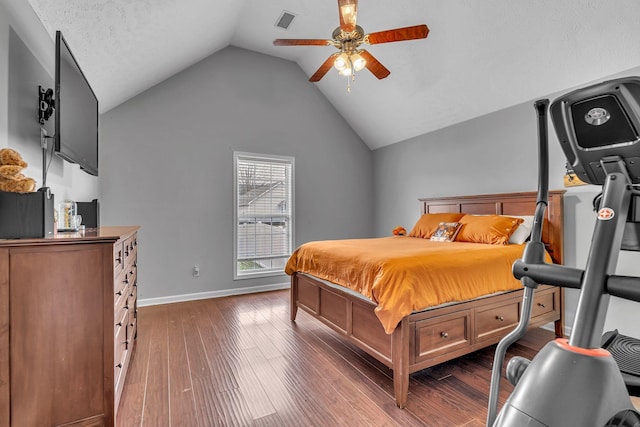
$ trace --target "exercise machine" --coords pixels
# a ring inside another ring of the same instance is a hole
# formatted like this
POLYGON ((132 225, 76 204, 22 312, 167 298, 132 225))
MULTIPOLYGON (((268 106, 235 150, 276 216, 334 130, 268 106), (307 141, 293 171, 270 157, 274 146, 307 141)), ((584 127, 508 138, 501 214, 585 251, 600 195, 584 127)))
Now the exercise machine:
POLYGON ((624 378, 610 351, 602 347, 604 326, 610 295, 640 302, 640 277, 614 275, 620 250, 640 251, 640 77, 628 77, 608 81, 573 91, 555 100, 550 106, 547 99, 534 102, 538 120, 539 170, 537 203, 532 234, 521 259, 513 264, 513 274, 525 286, 520 320, 516 328, 498 343, 494 358, 486 426, 564 426, 640 426, 640 414, 633 407, 624 378), (586 183, 602 186, 602 193, 595 204, 597 216, 585 269, 580 269, 546 263, 544 246, 541 240, 543 221, 548 195, 548 160, 547 109, 550 115, 563 152, 576 175, 586 183), (501 410, 497 412, 501 374, 507 349, 525 334, 531 315, 534 291, 540 283, 581 290, 570 337, 557 339, 546 344, 531 361, 518 356, 510 360, 506 369, 506 377, 515 387, 501 410))

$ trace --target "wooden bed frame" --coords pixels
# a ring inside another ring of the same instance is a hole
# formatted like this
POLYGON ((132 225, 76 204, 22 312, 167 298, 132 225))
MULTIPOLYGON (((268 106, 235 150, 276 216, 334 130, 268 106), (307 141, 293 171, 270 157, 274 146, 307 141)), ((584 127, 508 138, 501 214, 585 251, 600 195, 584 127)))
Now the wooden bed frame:
MULTIPOLYGON (((351 342, 385 365, 393 370, 394 391, 397 406, 403 408, 407 401, 410 374, 494 344, 514 328, 519 320, 523 289, 458 303, 440 306, 411 314, 403 318, 392 334, 386 334, 374 311, 376 304, 363 297, 354 295, 347 289, 332 285, 305 274, 295 273, 291 278, 291 321, 295 320, 298 308, 307 312, 338 332, 351 342)), ((534 215, 536 203, 536 192, 420 199, 421 213, 460 212, 475 214, 534 215)), ((564 305, 562 288, 542 285, 536 291, 530 327, 538 327, 555 321, 555 335, 562 337, 564 330, 563 314, 564 305)), ((563 260, 563 191, 551 191, 549 197, 543 229, 543 241, 554 262, 561 264, 563 260)))

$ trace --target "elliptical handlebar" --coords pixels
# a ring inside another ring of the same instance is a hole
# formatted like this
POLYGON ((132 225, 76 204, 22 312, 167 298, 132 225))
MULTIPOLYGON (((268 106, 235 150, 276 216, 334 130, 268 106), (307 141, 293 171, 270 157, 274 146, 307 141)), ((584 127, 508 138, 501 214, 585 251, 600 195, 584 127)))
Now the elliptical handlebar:
MULTIPOLYGON (((548 99, 541 99, 534 103, 538 119, 538 189, 534 221, 530 239, 525 248, 523 255, 524 263, 536 265, 544 264, 544 245, 542 241, 542 228, 544 221, 545 210, 548 204, 548 142, 547 119, 548 99)), ((525 334, 530 320, 535 290, 540 283, 527 275, 522 275, 520 279, 524 287, 523 303, 521 307, 520 321, 514 330, 505 336, 497 345, 493 364, 487 418, 487 426, 492 426, 497 416, 500 377, 507 349, 525 334)))
POLYGON ((537 112, 538 122, 538 165, 539 169, 538 180, 538 189, 536 210, 534 216, 535 219, 531 234, 530 242, 542 242, 542 229, 544 213, 548 203, 548 174, 549 166, 548 143, 547 116, 547 111, 549 104, 549 99, 542 99, 535 102, 534 106, 537 112))

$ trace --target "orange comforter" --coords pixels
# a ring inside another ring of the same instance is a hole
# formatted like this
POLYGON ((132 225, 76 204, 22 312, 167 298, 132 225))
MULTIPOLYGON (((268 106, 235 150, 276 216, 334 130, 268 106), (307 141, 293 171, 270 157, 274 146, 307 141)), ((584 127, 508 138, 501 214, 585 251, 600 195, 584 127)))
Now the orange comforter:
POLYGON ((514 261, 522 256, 524 245, 493 245, 457 242, 435 242, 420 238, 395 236, 381 238, 320 241, 303 244, 291 255, 284 272, 291 275, 297 272, 307 273, 361 293, 377 304, 375 312, 387 333, 392 333, 400 320, 410 313, 448 302, 462 301, 501 291, 520 289, 522 284, 512 276, 511 268, 514 261))

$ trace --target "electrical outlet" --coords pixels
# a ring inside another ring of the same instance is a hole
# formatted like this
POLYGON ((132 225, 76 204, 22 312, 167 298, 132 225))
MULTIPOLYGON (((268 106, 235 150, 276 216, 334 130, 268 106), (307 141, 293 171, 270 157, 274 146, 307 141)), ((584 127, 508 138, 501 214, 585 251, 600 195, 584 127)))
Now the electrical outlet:
POLYGON ((200 272, 199 267, 198 265, 194 265, 192 272, 193 277, 198 277, 200 276, 200 272))

